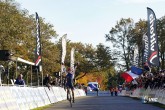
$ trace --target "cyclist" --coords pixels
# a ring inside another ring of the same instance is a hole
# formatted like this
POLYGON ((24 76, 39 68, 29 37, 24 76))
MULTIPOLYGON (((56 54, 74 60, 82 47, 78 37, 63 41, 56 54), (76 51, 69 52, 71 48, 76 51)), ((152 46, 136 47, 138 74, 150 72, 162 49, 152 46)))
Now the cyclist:
POLYGON ((66 76, 66 80, 67 94, 67 100, 68 98, 68 92, 70 88, 72 92, 73 102, 74 104, 74 85, 73 87, 74 80, 73 82, 74 76, 74 72, 70 69, 72 68, 68 68, 68 72, 66 76))

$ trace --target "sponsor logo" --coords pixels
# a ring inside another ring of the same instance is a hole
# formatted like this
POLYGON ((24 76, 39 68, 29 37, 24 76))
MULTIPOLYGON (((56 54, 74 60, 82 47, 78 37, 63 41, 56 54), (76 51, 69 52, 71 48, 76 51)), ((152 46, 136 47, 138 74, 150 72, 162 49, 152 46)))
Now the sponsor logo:
POLYGON ((144 46, 144 54, 145 58, 144 56, 145 60, 144 58, 145 62, 147 62, 149 50, 148 40, 148 36, 146 35, 143 36, 144 46))
POLYGON ((158 98, 148 97, 150 96, 144 96, 143 99, 143 103, 147 103, 158 102, 158 98))
POLYGON ((153 60, 157 57, 157 51, 156 51, 152 53, 149 59, 150 63, 154 64, 153 60))
POLYGON ((149 31, 150 35, 150 45, 151 55, 149 59, 150 63, 154 64, 153 63, 153 60, 158 57, 157 55, 157 51, 155 51, 156 41, 156 37, 155 39, 156 36, 155 31, 156 31, 154 27, 155 23, 155 18, 153 14, 150 14, 149 16, 149 20, 150 28, 149 26, 150 29, 150 33, 149 31))

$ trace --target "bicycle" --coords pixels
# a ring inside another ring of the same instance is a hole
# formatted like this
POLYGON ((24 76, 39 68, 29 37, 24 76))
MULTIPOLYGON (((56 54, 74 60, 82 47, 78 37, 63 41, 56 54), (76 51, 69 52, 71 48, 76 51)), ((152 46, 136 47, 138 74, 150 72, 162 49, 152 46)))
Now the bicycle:
POLYGON ((67 92, 67 99, 70 103, 71 108, 72 106, 72 102, 73 98, 72 93, 70 88, 66 88, 68 89, 67 92))

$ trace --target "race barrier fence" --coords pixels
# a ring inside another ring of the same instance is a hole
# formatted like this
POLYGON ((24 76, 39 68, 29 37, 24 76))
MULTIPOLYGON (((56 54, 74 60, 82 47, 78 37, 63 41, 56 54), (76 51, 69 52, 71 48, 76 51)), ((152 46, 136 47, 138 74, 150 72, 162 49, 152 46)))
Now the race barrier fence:
MULTIPOLYGON (((28 87, 10 86, 0 86, 0 110, 28 110, 43 106, 59 102, 59 101, 66 100, 67 95, 66 90, 63 89, 65 88, 57 87, 49 87, 51 88, 45 87, 28 87)), ((136 97, 141 99, 145 96, 149 97, 156 98, 159 103, 165 104, 165 90, 163 89, 154 89, 146 88, 148 89, 141 88, 137 88, 136 90, 130 91, 122 90, 122 92, 117 95, 124 96, 136 97)), ((74 91, 75 97, 77 97, 86 96, 85 91, 81 89, 75 89, 74 91)), ((108 91, 99 91, 98 94, 98 96, 110 96, 110 92, 108 91)), ((89 92, 88 91, 87 96, 96 96, 98 92, 94 91, 93 92, 89 92)))
MULTIPOLYGON (((0 86, 0 110, 28 110, 43 106, 50 104, 51 104, 64 100, 66 100, 67 94, 66 90, 63 89, 65 88, 57 87, 50 87, 50 89, 47 87, 28 87, 10 86, 0 86)), ((74 94, 75 92, 75 97, 77 97, 86 96, 85 91, 81 89, 75 89, 74 94)))
POLYGON ((110 91, 98 91, 98 94, 97 91, 87 91, 87 96, 111 96, 110 91))
POLYGON ((150 98, 156 99, 156 101, 162 104, 165 104, 165 89, 150 89, 149 87, 146 89, 142 88, 138 88, 132 91, 129 91, 123 90, 121 94, 122 96, 126 96, 135 97, 141 99, 145 97, 150 98))

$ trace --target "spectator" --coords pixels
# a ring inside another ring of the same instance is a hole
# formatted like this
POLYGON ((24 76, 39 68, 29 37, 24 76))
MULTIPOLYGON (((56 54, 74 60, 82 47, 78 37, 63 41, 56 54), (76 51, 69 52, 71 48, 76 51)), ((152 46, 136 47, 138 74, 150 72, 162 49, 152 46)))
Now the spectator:
POLYGON ((87 87, 84 87, 84 90, 87 96, 87 87))
POLYGON ((143 66, 144 68, 144 70, 149 71, 151 70, 147 62, 145 62, 143 66))
POLYGON ((122 90, 122 87, 123 86, 119 85, 118 89, 120 92, 121 94, 122 90))
POLYGON ((15 82, 15 84, 20 85, 25 85, 25 80, 24 82, 23 75, 21 74, 19 74, 15 82))
POLYGON ((57 78, 54 78, 51 83, 51 85, 57 86, 58 84, 57 85, 58 81, 57 83, 57 78))
POLYGON ((115 95, 116 97, 118 94, 117 95, 118 91, 118 87, 116 87, 115 89, 114 87, 115 95))
POLYGON ((110 91, 112 97, 113 96, 114 88, 110 87, 110 91))
POLYGON ((46 75, 43 81, 43 84, 48 87, 49 91, 50 89, 50 85, 51 87, 50 82, 51 79, 49 74, 46 74, 46 75))
MULTIPOLYGON (((136 79, 137 83, 138 83, 136 87, 134 85, 135 90, 138 86, 138 88, 143 88, 148 89, 146 88, 155 89, 164 89, 165 87, 165 73, 164 73, 165 71, 163 70, 156 73, 157 72, 154 72, 152 73, 148 71, 146 72, 144 72, 144 74, 140 76, 140 77, 136 79)), ((130 84, 125 87, 127 87, 132 90, 131 88, 133 84, 134 83, 130 83, 130 84)))

